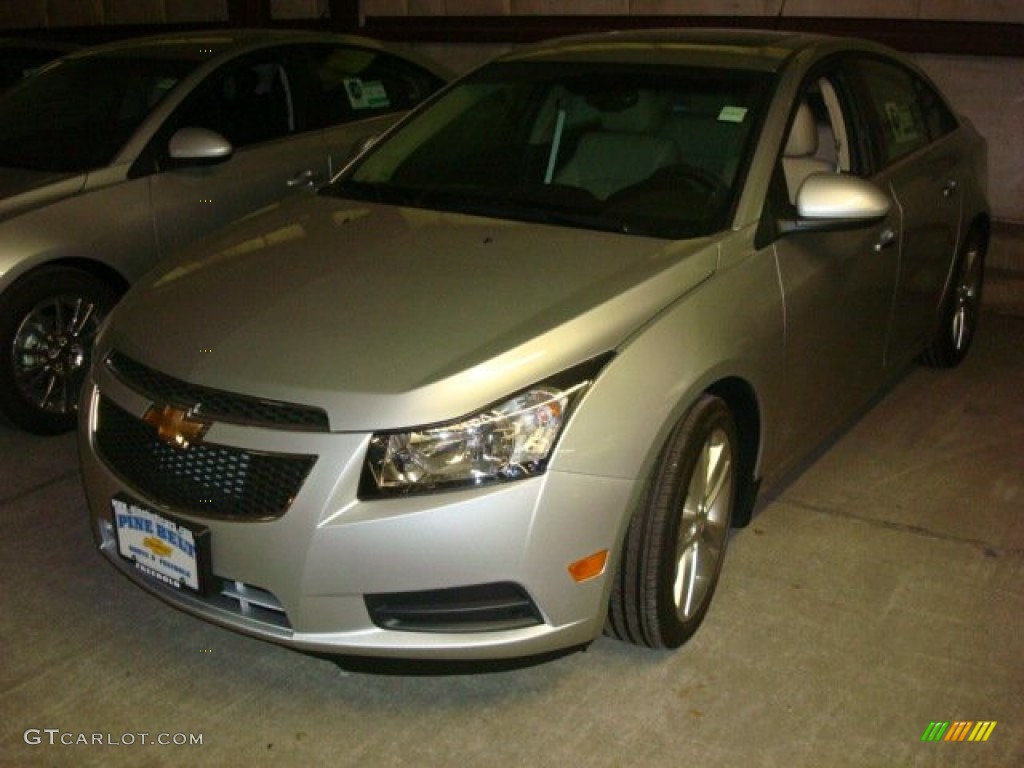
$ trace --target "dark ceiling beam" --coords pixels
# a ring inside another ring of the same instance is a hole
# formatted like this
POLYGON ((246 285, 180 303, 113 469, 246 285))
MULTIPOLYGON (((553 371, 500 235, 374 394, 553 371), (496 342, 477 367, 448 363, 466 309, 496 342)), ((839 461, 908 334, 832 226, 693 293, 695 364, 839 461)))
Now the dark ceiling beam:
POLYGON ((360 0, 329 0, 328 4, 330 16, 330 26, 333 31, 345 33, 360 33, 360 0))
POLYGON ((271 20, 270 0, 227 0, 228 26, 239 28, 250 28, 265 27, 269 25, 271 20))

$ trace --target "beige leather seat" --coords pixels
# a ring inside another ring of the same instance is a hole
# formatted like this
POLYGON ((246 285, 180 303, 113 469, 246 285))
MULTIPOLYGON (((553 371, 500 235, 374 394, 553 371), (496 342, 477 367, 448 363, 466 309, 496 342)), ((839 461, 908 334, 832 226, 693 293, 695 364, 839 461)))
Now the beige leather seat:
POLYGON ((581 187, 603 200, 617 191, 647 178, 659 169, 679 160, 678 149, 671 139, 657 135, 665 119, 666 107, 653 91, 640 91, 636 103, 625 109, 601 114, 601 129, 583 135, 574 154, 555 178, 556 183, 581 187))
POLYGON ((790 201, 794 203, 800 187, 805 179, 814 172, 832 172, 835 168, 826 161, 815 156, 818 150, 818 132, 812 109, 805 103, 801 103, 796 114, 784 151, 782 162, 788 189, 790 201))

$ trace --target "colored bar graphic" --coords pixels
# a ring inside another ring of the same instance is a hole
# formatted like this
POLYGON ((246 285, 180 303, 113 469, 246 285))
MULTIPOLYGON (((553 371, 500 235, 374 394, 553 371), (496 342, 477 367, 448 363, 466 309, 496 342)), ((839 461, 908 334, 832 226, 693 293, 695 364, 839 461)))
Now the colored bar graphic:
POLYGON ((993 730, 996 724, 996 721, 981 721, 983 722, 978 722, 968 739, 970 741, 987 741, 993 730))
POLYGON ((977 742, 988 741, 998 721, 931 721, 920 738, 922 742, 936 742, 940 741, 955 742, 962 742, 966 741, 977 742))
POLYGON ((971 721, 954 721, 944 740, 945 741, 963 741, 966 737, 970 728, 974 723, 971 721))

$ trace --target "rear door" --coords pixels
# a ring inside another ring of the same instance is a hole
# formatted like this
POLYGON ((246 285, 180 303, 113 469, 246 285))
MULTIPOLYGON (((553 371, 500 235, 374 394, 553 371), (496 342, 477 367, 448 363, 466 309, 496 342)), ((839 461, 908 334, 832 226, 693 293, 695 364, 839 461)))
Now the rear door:
POLYGON ((864 111, 870 122, 876 169, 874 181, 890 189, 901 213, 898 240, 899 274, 893 297, 891 330, 886 349, 886 366, 899 366, 920 352, 932 335, 957 247, 961 217, 963 179, 966 169, 960 165, 960 154, 952 135, 957 122, 933 89, 919 75, 893 61, 864 56, 856 64, 864 111))

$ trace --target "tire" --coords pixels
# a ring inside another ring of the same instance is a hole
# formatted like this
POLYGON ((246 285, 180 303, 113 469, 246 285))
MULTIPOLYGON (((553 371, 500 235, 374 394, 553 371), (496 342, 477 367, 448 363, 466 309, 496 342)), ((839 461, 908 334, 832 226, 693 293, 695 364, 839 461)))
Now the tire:
POLYGON ((951 368, 960 364, 966 356, 975 337, 979 320, 983 286, 986 249, 986 240, 979 230, 975 229, 969 235, 958 256, 953 277, 943 303, 939 326, 935 336, 920 356, 925 365, 938 368, 951 368))
POLYGON ((715 396, 704 395, 674 429, 663 448, 642 505, 629 524, 617 575, 612 587, 606 633, 620 639, 652 648, 677 648, 697 631, 707 613, 720 573, 737 498, 739 456, 735 420, 725 402, 715 396))
POLYGON ((34 434, 56 434, 74 429, 77 421, 78 395, 91 358, 92 346, 100 324, 118 299, 118 291, 98 278, 78 270, 56 267, 44 267, 19 279, 0 298, 0 412, 13 424, 34 434))

